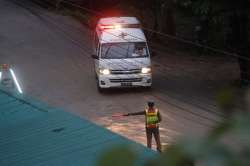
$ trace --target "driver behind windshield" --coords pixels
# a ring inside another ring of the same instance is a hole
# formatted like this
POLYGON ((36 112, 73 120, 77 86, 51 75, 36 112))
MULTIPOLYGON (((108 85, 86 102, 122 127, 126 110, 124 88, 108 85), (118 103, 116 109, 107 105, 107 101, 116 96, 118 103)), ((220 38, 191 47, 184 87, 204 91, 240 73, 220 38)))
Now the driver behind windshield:
POLYGON ((132 56, 145 56, 145 47, 139 46, 137 47, 135 47, 134 54, 136 54, 132 56))

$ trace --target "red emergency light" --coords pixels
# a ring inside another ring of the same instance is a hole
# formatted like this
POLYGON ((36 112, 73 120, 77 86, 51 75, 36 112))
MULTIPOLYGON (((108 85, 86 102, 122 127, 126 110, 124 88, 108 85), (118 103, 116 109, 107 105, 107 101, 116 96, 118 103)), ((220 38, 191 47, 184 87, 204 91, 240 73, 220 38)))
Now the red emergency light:
POLYGON ((115 25, 101 25, 99 26, 101 30, 110 29, 118 29, 122 27, 121 25, 117 24, 115 25))

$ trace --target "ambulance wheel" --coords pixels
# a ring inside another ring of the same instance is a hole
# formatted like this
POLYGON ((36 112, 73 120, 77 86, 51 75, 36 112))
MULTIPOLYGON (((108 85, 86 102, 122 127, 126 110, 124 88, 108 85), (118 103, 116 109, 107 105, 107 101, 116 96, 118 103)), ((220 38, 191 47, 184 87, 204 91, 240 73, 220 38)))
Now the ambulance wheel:
POLYGON ((103 91, 105 90, 98 85, 97 89, 98 87, 98 92, 101 93, 105 92, 103 91))
POLYGON ((150 91, 152 90, 152 86, 147 86, 143 88, 147 90, 150 91))
POLYGON ((99 79, 97 77, 97 88, 99 93, 103 93, 104 89, 100 87, 99 83, 99 79))

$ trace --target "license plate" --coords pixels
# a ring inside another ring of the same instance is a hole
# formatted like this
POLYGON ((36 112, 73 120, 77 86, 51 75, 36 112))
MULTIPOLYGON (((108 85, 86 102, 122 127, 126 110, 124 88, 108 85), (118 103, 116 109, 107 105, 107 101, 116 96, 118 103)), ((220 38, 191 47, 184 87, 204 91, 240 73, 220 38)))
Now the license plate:
POLYGON ((132 83, 130 82, 125 82, 120 84, 122 85, 120 86, 132 86, 132 83))

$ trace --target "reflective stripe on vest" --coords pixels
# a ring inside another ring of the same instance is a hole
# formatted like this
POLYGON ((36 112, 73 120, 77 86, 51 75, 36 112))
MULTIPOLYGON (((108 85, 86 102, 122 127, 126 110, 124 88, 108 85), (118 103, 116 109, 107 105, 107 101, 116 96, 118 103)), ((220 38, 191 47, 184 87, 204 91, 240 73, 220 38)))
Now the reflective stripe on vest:
POLYGON ((158 109, 152 109, 152 111, 148 109, 144 110, 146 111, 146 125, 149 126, 147 125, 157 124, 159 119, 158 118, 157 113, 158 115, 158 109))

